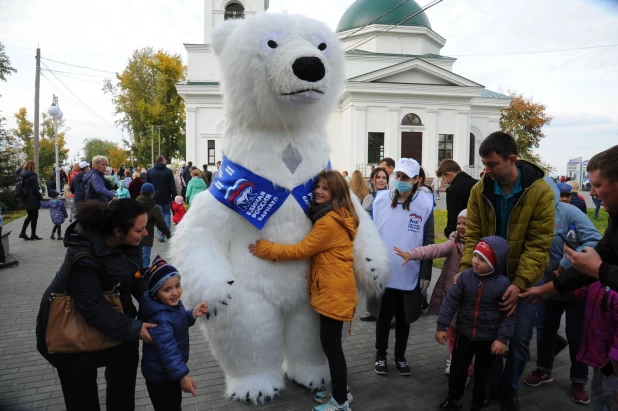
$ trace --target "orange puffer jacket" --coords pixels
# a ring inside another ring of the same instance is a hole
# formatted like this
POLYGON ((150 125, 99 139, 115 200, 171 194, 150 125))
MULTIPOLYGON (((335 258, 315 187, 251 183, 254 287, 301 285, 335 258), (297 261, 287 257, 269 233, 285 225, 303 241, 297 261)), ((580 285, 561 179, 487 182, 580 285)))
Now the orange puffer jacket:
POLYGON ((333 319, 346 322, 351 322, 355 313, 357 298, 356 286, 353 268, 354 262, 353 243, 359 225, 347 210, 341 208, 341 214, 331 211, 317 221, 308 235, 300 243, 289 245, 277 244, 264 240, 258 242, 257 253, 258 257, 271 260, 276 262, 280 260, 299 260, 312 257, 311 268, 311 276, 309 283, 310 302, 313 309, 320 314, 333 319))

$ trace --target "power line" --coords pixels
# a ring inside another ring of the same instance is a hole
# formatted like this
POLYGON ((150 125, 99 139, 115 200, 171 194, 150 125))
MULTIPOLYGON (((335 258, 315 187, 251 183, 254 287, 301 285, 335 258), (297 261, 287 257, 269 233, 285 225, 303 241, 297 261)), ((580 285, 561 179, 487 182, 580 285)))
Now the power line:
MULTIPOLYGON (((61 74, 57 72, 54 72, 60 76, 78 80, 95 84, 102 85, 105 83, 89 80, 77 77, 71 76, 72 75, 61 74)), ((47 71, 46 69, 45 71, 47 71)))
POLYGON ((52 71, 56 73, 61 73, 78 75, 83 76, 96 77, 100 77, 107 78, 108 76, 101 75, 95 74, 90 74, 74 72, 61 71, 57 70, 54 70, 42 69, 48 71, 52 71))
POLYGON ((116 72, 104 70, 96 69, 84 66, 75 65, 63 62, 50 59, 41 57, 42 60, 52 61, 53 62, 65 65, 74 67, 87 69, 95 71, 108 73, 115 74, 116 74, 116 72))
POLYGON ((350 51, 368 42, 397 27, 416 16, 443 1, 444 0, 435 0, 404 19, 398 23, 392 25, 381 31, 375 35, 370 36, 366 39, 352 45, 345 49, 344 51, 350 51))
POLYGON ((379 20, 383 17, 389 14, 404 4, 410 1, 411 0, 405 0, 393 8, 383 14, 374 20, 364 25, 358 29, 353 32, 349 34, 340 41, 342 41, 355 34, 363 29, 379 20))
POLYGON ((546 53, 557 52, 570 51, 592 49, 614 47, 618 46, 618 44, 612 44, 608 45, 590 46, 577 48, 559 49, 541 50, 535 51, 515 52, 499 53, 477 54, 472 54, 448 55, 455 57, 465 57, 488 56, 498 56, 511 55, 534 54, 546 53))

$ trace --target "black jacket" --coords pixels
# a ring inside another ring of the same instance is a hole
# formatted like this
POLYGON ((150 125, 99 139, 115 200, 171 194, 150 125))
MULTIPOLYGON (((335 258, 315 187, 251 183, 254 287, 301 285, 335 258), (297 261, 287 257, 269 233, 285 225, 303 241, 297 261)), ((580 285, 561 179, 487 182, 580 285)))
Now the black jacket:
POLYGON ((570 200, 570 204, 576 207, 582 211, 583 213, 587 215, 587 207, 585 201, 580 198, 577 194, 578 193, 572 193, 571 196, 570 200))
POLYGON ((153 168, 152 168, 147 171, 146 182, 153 184, 155 191, 155 203, 158 205, 164 205, 169 204, 174 201, 174 199, 177 194, 176 186, 174 176, 172 170, 168 169, 163 163, 156 163, 153 168))
POLYGON ((472 187, 479 181, 462 171, 455 176, 451 184, 446 190, 447 220, 447 224, 444 230, 444 235, 448 238, 451 233, 456 230, 458 216, 461 211, 467 208, 467 205, 472 187))
POLYGON ((123 345, 102 351, 74 354, 48 354, 45 339, 51 302, 49 298, 51 293, 64 293, 67 276, 72 262, 77 254, 86 252, 94 254, 101 261, 105 268, 104 279, 102 285, 97 263, 91 259, 79 260, 70 278, 69 290, 80 313, 88 324, 93 325, 106 335, 121 340, 126 344, 137 344, 142 322, 136 319, 137 311, 132 300, 132 296, 138 300, 147 289, 145 282, 140 278, 135 277, 136 272, 140 269, 142 261, 141 246, 123 246, 117 250, 108 246, 99 232, 92 230, 87 231, 77 220, 67 228, 63 244, 68 248, 62 265, 42 297, 36 325, 37 349, 54 367, 65 369, 89 369, 106 366, 118 361, 123 345), (102 295, 103 291, 110 290, 120 282, 120 297, 124 313, 116 312, 102 295))
POLYGON ((155 223, 157 227, 168 239, 171 238, 171 233, 165 222, 161 210, 157 207, 153 198, 142 195, 138 195, 137 200, 147 214, 147 221, 146 230, 149 235, 142 237, 141 244, 143 245, 152 247, 154 242, 154 229, 155 223))
POLYGON ((22 184, 27 188, 28 194, 23 198, 19 199, 19 207, 28 210, 36 210, 40 209, 40 202, 43 198, 39 190, 40 188, 37 174, 30 170, 26 170, 21 172, 20 177, 22 180, 22 184))
MULTIPOLYGON (((618 292, 618 226, 616 223, 616 217, 609 216, 609 223, 604 236, 597 244, 594 248, 601 257, 602 263, 599 269, 599 281, 613 290, 618 292)), ((561 292, 565 292, 578 289, 598 281, 595 278, 586 276, 582 274, 572 266, 554 280, 554 287, 561 292)))
POLYGON ((204 169, 203 172, 204 173, 206 182, 208 186, 210 186, 212 182, 212 178, 213 174, 212 172, 204 169))
POLYGON ((85 174, 85 171, 80 171, 71 181, 70 186, 70 190, 74 195, 74 203, 85 202, 85 183, 83 179, 85 174))

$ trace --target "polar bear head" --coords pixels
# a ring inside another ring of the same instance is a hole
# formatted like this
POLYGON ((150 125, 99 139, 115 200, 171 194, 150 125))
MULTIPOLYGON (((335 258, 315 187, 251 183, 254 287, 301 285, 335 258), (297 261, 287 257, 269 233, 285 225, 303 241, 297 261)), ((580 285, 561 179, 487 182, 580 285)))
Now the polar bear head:
POLYGON ((213 47, 221 66, 221 81, 227 118, 234 118, 234 124, 246 127, 268 129, 310 127, 319 124, 325 125, 332 110, 340 95, 344 82, 344 57, 341 45, 335 35, 321 22, 298 15, 286 15, 270 13, 263 13, 245 20, 229 20, 218 27, 213 33, 213 47))

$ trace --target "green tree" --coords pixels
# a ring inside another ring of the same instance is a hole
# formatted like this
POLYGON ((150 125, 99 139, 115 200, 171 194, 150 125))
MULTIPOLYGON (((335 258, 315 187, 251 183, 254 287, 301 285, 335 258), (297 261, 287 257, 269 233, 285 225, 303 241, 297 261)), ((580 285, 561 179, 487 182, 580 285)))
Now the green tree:
POLYGON ((108 160, 109 158, 110 167, 112 167, 118 169, 120 165, 124 163, 126 155, 125 151, 121 148, 116 145, 110 149, 107 154, 108 160))
POLYGON ((97 138, 90 138, 85 140, 83 148, 84 152, 84 157, 88 162, 92 161, 92 158, 97 155, 103 155, 109 157, 109 152, 116 147, 117 143, 110 141, 97 138))
POLYGON ((46 179, 51 175, 51 172, 55 166, 55 148, 56 134, 55 129, 57 126, 57 133, 59 152, 59 164, 65 164, 68 158, 69 149, 64 148, 66 144, 65 137, 66 133, 69 129, 67 128, 63 119, 54 121, 47 113, 41 113, 42 121, 40 128, 39 151, 39 168, 41 176, 46 179))
POLYGON ((34 158, 33 136, 34 136, 33 126, 32 122, 28 120, 27 115, 27 108, 21 107, 18 112, 14 114, 15 119, 18 127, 12 130, 14 137, 18 139, 22 142, 26 158, 30 159, 34 158))
POLYGON ((4 43, 0 42, 0 80, 5 81, 7 76, 17 71, 11 66, 10 58, 6 55, 4 43))
POLYGON ((0 201, 7 210, 17 209, 18 202, 14 190, 17 180, 17 176, 15 172, 19 166, 20 150, 20 145, 18 141, 4 125, 5 118, 0 117, 0 201))
POLYGON ((510 134, 516 139, 518 147, 518 156, 523 159, 535 163, 550 173, 554 168, 548 164, 544 163, 540 156, 535 151, 539 146, 540 142, 545 136, 542 130, 543 126, 550 124, 554 118, 546 113, 546 106, 540 103, 535 103, 531 98, 527 98, 516 92, 510 90, 511 104, 507 107, 501 110, 500 127, 501 130, 510 134))
POLYGON ((155 146, 158 146, 158 133, 156 126, 161 125, 161 153, 167 158, 185 158, 185 111, 184 100, 177 94, 175 83, 186 79, 187 68, 183 64, 180 56, 161 50, 155 52, 152 47, 135 50, 124 71, 116 76, 116 83, 106 79, 103 90, 112 96, 116 113, 123 116, 116 123, 133 135, 130 146, 139 164, 151 164, 151 130, 154 125, 155 146))

